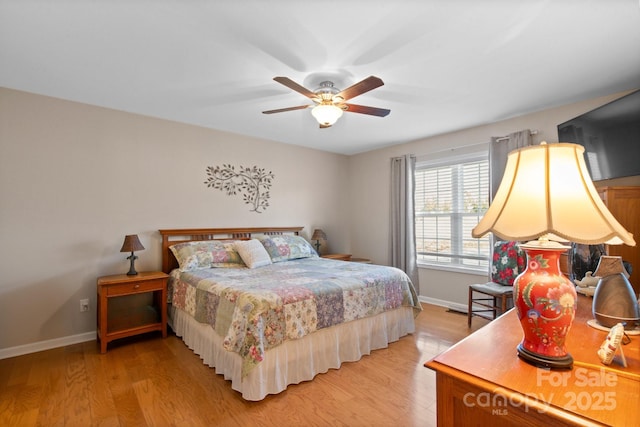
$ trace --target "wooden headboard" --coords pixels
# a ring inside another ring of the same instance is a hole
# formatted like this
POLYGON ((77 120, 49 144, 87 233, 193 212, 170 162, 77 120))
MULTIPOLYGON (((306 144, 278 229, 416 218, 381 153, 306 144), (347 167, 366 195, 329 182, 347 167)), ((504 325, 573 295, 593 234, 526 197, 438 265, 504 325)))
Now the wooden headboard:
POLYGON ((162 271, 168 274, 174 269, 178 267, 178 263, 169 247, 172 245, 185 242, 211 240, 248 240, 259 235, 278 235, 287 234, 298 235, 304 227, 259 227, 257 228, 209 228, 187 229, 163 229, 159 230, 162 237, 162 271))

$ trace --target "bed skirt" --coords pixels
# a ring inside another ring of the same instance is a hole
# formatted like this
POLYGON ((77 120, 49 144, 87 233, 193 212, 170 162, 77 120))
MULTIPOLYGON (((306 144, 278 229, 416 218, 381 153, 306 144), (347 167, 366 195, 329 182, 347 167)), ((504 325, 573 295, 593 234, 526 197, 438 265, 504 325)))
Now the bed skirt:
POLYGON ((311 380, 318 374, 339 368, 343 362, 356 361, 373 350, 387 347, 389 343, 396 341, 402 337, 415 331, 414 309, 410 307, 403 307, 371 317, 356 320, 343 324, 319 330, 301 339, 288 341, 267 351, 263 361, 243 379, 241 375, 242 361, 238 354, 225 350, 222 346, 222 339, 210 325, 198 322, 182 310, 169 305, 169 323, 177 336, 209 366, 215 368, 216 373, 231 381, 231 388, 241 393, 244 400, 255 401, 263 400, 268 394, 276 394, 285 390, 288 385, 311 380))

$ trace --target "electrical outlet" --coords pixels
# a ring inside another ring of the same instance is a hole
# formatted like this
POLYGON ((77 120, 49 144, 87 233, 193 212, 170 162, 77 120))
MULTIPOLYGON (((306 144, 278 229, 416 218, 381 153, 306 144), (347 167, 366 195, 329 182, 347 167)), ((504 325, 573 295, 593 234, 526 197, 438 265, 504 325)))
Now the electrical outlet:
POLYGON ((85 312, 89 311, 89 299, 81 299, 80 302, 80 310, 81 312, 85 312))

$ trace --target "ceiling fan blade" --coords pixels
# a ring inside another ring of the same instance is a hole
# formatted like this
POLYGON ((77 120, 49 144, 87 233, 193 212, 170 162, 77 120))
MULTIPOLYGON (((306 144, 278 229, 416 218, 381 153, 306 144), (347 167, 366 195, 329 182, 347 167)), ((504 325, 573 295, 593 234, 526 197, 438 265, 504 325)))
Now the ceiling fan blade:
POLYGON ((346 103, 344 104, 340 104, 345 106, 347 112, 351 112, 372 115, 382 117, 387 116, 390 112, 390 110, 386 109, 379 108, 346 103))
POLYGON ((287 77, 274 77, 273 81, 274 80, 293 90, 298 92, 307 97, 311 99, 317 98, 317 95, 311 91, 295 82, 287 77))
POLYGON ((263 111, 263 114, 270 114, 283 112, 297 110, 305 109, 310 107, 313 105, 302 105, 300 106, 290 107, 278 109, 263 111))
POLYGON ((385 84, 379 77, 371 76, 351 86, 337 94, 336 97, 340 97, 345 101, 360 95, 385 84))

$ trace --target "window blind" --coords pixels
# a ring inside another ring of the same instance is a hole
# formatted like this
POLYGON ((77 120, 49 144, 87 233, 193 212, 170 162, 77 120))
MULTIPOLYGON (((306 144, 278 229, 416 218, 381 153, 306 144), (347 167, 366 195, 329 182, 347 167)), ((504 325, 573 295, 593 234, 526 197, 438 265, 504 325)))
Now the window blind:
POLYGON ((415 198, 416 231, 418 262, 429 264, 470 269, 487 270, 489 263, 490 244, 489 235, 479 239, 471 237, 471 232, 485 213, 489 205, 489 165, 485 155, 469 159, 436 164, 422 163, 417 166, 415 174, 416 189, 415 198))

